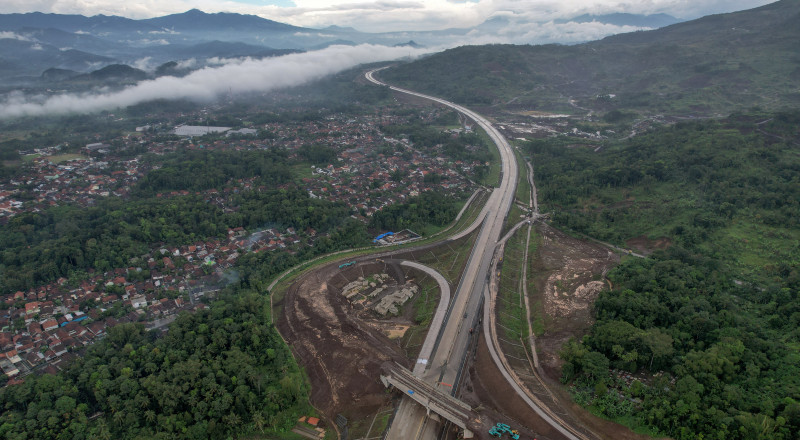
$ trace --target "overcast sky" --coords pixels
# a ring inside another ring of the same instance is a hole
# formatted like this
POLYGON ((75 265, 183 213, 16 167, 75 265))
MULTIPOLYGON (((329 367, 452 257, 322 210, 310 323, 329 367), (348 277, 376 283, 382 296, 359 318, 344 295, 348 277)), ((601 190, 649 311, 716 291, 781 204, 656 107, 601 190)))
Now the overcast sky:
POLYGON ((41 11, 55 13, 93 15, 100 14, 124 16, 131 18, 146 18, 182 12, 194 8, 209 12, 234 12, 258 15, 265 18, 300 26, 321 28, 331 25, 348 26, 367 32, 379 32, 409 30, 430 30, 474 26, 493 16, 502 15, 538 22, 545 22, 558 18, 569 18, 585 13, 597 13, 625 12, 641 14, 666 13, 679 18, 689 19, 710 14, 736 11, 768 4, 773 0, 380 0, 374 1, 356 0, 1 0, 0 13, 41 11))

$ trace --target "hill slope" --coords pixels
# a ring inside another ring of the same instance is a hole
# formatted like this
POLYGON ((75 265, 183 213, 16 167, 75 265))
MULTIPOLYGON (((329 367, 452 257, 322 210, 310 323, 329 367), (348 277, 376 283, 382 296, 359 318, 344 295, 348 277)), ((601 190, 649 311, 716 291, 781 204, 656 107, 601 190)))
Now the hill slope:
POLYGON ((493 45, 460 47, 384 71, 381 76, 388 81, 468 104, 501 104, 512 100, 518 108, 566 111, 569 97, 577 99, 576 105, 596 110, 631 109, 643 112, 707 115, 757 106, 769 108, 800 104, 800 59, 797 55, 796 44, 800 39, 800 2, 783 0, 754 10, 711 16, 650 31, 616 35, 599 41, 573 46, 548 45, 544 46, 493 45))
POLYGON ((571 140, 554 138, 525 145, 536 166, 537 185, 544 210, 554 213, 555 224, 644 252, 660 248, 647 259, 629 258, 608 274, 614 290, 601 292, 593 307, 595 322, 588 335, 564 346, 562 380, 570 384, 575 400, 596 413, 654 435, 682 439, 716 438, 733 439, 796 439, 800 428, 800 284, 800 186, 797 179, 800 172, 800 111, 775 113, 739 114, 720 120, 675 124, 628 140, 605 142, 601 149, 566 144, 571 140))

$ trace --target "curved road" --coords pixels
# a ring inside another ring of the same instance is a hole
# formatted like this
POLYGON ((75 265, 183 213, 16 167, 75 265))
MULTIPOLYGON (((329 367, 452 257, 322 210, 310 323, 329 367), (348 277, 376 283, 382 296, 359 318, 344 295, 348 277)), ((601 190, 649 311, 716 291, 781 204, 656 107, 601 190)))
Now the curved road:
MULTIPOLYGON (((440 290, 440 301, 429 328, 429 333, 438 334, 446 316, 451 294, 449 284, 445 278, 437 271, 431 268, 416 262, 410 261, 402 261, 400 265, 423 271, 435 279, 439 286, 440 290)), ((424 370, 433 351, 435 342, 435 338, 426 338, 421 349, 416 363, 413 372, 418 375, 424 370)))
MULTIPOLYGON (((501 184, 491 194, 478 219, 483 219, 483 223, 445 319, 444 327, 438 335, 430 331, 427 338, 438 338, 434 351, 425 369, 417 376, 446 393, 455 394, 455 388, 452 384, 458 384, 473 332, 473 325, 477 320, 495 249, 515 194, 518 170, 515 156, 506 139, 482 116, 464 107, 439 98, 385 84, 374 78, 375 69, 366 73, 366 78, 377 85, 386 86, 395 91, 430 100, 451 108, 474 120, 483 129, 496 145, 500 154, 502 163, 501 184)), ((404 399, 397 412, 386 439, 405 440, 420 438, 435 439, 440 428, 440 424, 427 417, 423 408, 404 399)))

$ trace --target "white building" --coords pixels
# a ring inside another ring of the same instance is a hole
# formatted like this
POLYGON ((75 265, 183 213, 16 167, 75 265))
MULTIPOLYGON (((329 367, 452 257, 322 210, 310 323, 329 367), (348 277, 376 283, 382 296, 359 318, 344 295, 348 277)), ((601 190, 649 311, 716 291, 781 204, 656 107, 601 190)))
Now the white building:
POLYGON ((173 131, 174 134, 181 136, 189 136, 187 137, 200 136, 205 135, 213 133, 222 133, 227 131, 231 129, 231 127, 205 126, 201 126, 179 125, 173 131))

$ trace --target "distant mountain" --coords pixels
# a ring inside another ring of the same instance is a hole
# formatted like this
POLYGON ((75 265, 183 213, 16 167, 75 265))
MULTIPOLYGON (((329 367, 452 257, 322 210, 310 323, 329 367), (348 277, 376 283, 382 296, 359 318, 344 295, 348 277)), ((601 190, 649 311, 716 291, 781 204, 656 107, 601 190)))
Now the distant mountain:
MULTIPOLYGON (((15 14, 0 14, 0 31, 11 31, 20 32, 38 29, 58 30, 71 34, 89 36, 112 43, 136 47, 158 46, 169 44, 195 44, 217 40, 274 46, 281 48, 301 48, 327 40, 334 39, 330 36, 320 36, 316 30, 298 27, 265 19, 257 16, 229 13, 219 13, 211 14, 194 9, 183 13, 142 20, 134 20, 122 17, 100 15, 89 17, 78 15, 67 15, 35 13, 15 14)), ((75 36, 67 38, 75 40, 75 36)))
POLYGON ((607 43, 639 43, 668 42, 677 43, 692 42, 734 45, 738 43, 749 44, 773 39, 782 36, 794 36, 800 27, 800 3, 796 0, 783 0, 750 10, 723 14, 716 14, 662 28, 654 31, 643 33, 621 34, 608 37, 603 40, 607 43))
POLYGON ((140 21, 116 16, 97 15, 90 17, 78 15, 47 14, 39 12, 28 13, 0 14, 0 30, 19 30, 25 28, 51 28, 73 33, 85 33, 92 34, 134 32, 142 32, 157 31, 158 29, 140 21))
POLYGON ((365 43, 390 46, 427 47, 456 46, 466 42, 500 38, 504 40, 540 41, 572 44, 613 32, 614 26, 633 25, 640 27, 658 27, 675 19, 665 15, 641 16, 622 14, 574 17, 572 22, 599 21, 612 25, 585 35, 570 25, 562 30, 559 25, 525 22, 523 17, 493 17, 474 27, 415 32, 364 33, 348 27, 330 26, 323 29, 304 28, 270 20, 258 16, 232 13, 207 13, 193 9, 182 13, 141 20, 106 15, 86 16, 36 13, 14 14, 0 14, 0 37, 9 37, 0 39, 0 84, 13 77, 16 85, 20 79, 38 80, 42 72, 50 68, 74 70, 85 73, 107 65, 121 63, 138 66, 156 66, 171 61, 188 61, 182 65, 196 63, 202 66, 207 58, 256 57, 274 56, 297 51, 322 49, 332 45, 355 45, 365 43))
POLYGON ((758 106, 773 108, 800 104, 800 59, 797 55, 797 43, 800 39, 800 3, 796 0, 782 0, 775 3, 747 11, 710 16, 657 29, 610 36, 598 41, 575 45, 515 46, 511 45, 467 46, 449 50, 381 72, 381 76, 390 82, 467 104, 507 105, 509 109, 545 110, 568 112, 589 108, 600 111, 623 109, 635 112, 710 115, 758 106))
POLYGON ((57 82, 67 80, 75 77, 80 75, 80 72, 75 71, 66 69, 51 68, 44 71, 41 76, 41 79, 46 82, 57 82))
MULTIPOLYGON (((355 44, 368 43, 392 46, 412 40, 425 47, 462 44, 465 39, 480 38, 502 33, 505 38, 524 38, 527 32, 522 29, 520 18, 494 17, 473 28, 458 28, 433 31, 410 31, 379 33, 363 33, 351 27, 329 26, 323 29, 304 28, 266 19, 258 16, 233 13, 206 13, 197 9, 192 9, 186 12, 142 20, 134 20, 122 17, 99 15, 93 16, 46 14, 42 13, 0 14, 0 31, 11 31, 30 36, 34 39, 60 48, 67 47, 118 59, 134 59, 138 56, 158 57, 157 48, 170 45, 190 46, 216 41, 264 46, 268 48, 304 50, 319 48, 337 44, 355 44)), ((660 26, 674 18, 662 15, 650 16, 637 16, 626 14, 613 14, 602 16, 577 16, 573 21, 602 21, 608 23, 629 23, 638 20, 636 25, 647 27, 660 26)), ((163 57, 158 60, 166 62, 175 55, 163 57)), ((546 38, 558 38, 561 34, 557 33, 546 38)))
POLYGON ((197 9, 193 9, 186 12, 143 20, 139 21, 157 28, 192 33, 200 31, 205 32, 251 32, 255 31, 266 32, 292 32, 305 31, 306 29, 262 18, 257 16, 232 13, 206 13, 197 9))
POLYGON ((74 49, 98 55, 114 57, 126 52, 132 52, 132 50, 125 45, 95 37, 87 34, 78 34, 54 28, 41 28, 23 27, 15 32, 22 37, 34 42, 44 43, 63 50, 68 49, 74 49))
POLYGON ((16 66, 14 75, 27 75, 39 78, 41 72, 51 67, 82 71, 86 71, 113 62, 112 58, 72 49, 57 48, 49 44, 12 38, 0 38, 0 58, 16 66))
POLYGON ((584 14, 568 20, 557 20, 563 23, 570 22, 581 23, 596 22, 621 26, 630 26, 655 29, 681 22, 681 20, 667 14, 642 15, 623 13, 613 13, 615 14, 597 15, 584 14))
POLYGON ((92 72, 87 75, 90 79, 101 81, 139 81, 147 78, 147 73, 143 71, 124 64, 113 64, 92 72))
POLYGON ((409 40, 408 42, 395 44, 394 47, 405 47, 420 48, 424 47, 413 40, 409 40))

